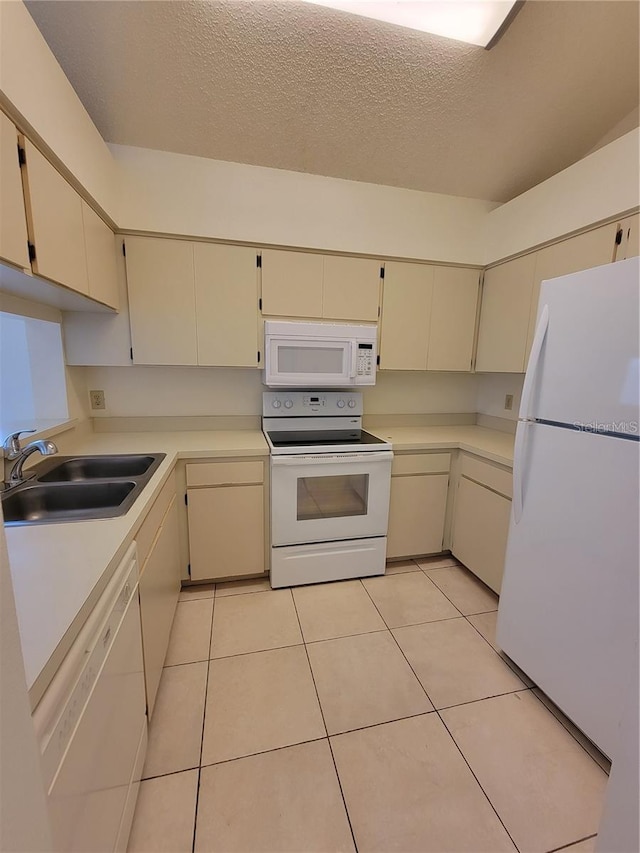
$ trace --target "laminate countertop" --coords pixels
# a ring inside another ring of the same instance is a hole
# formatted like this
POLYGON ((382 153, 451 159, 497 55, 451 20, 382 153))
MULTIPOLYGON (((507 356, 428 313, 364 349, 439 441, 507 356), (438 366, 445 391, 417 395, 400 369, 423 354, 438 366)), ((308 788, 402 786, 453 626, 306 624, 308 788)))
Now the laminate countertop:
POLYGON ((117 567, 178 460, 191 458, 210 459, 229 457, 268 457, 268 446, 260 430, 239 430, 235 431, 180 432, 94 433, 82 437, 63 455, 125 453, 166 453, 165 458, 128 512, 117 518, 5 527, 27 683, 32 707, 36 705, 117 567))
MULTIPOLYGON (((268 445, 259 430, 94 433, 83 436, 63 455, 125 453, 166 453, 165 458, 129 511, 119 518, 36 525, 5 527, 27 680, 32 708, 37 704, 132 541, 178 459, 211 459, 229 457, 268 457, 268 445)), ((504 465, 512 466, 514 435, 476 426, 378 427, 370 432, 392 441, 397 452, 448 448, 465 450, 504 465)))

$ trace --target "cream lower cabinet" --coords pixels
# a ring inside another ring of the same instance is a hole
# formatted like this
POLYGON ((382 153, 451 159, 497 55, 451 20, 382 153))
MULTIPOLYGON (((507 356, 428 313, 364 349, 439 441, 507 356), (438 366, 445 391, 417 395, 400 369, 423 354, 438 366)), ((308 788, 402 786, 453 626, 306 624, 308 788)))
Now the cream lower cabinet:
POLYGON ((479 270, 403 262, 389 262, 385 264, 380 352, 380 369, 406 370, 471 371, 479 291, 479 270))
POLYGON ((7 116, 0 112, 0 174, 2 190, 0 194, 0 259, 25 269, 30 267, 25 207, 20 166, 18 158, 18 135, 16 127, 7 116))
POLYGON ((395 455, 393 460, 387 546, 387 559, 395 559, 442 552, 449 479, 450 453, 427 453, 420 454, 395 455))
POLYGON ((266 568, 264 464, 261 459, 190 464, 186 465, 188 528, 189 532, 190 580, 209 580, 263 574, 266 568))
POLYGON ((160 494, 136 537, 141 568, 139 587, 145 679, 148 713, 151 719, 168 644, 174 615, 181 585, 180 576, 179 527, 175 485, 173 477, 160 494))
POLYGON ((469 456, 462 454, 460 474, 456 490, 452 536, 452 554, 499 595, 502 581, 511 508, 511 472, 469 456))

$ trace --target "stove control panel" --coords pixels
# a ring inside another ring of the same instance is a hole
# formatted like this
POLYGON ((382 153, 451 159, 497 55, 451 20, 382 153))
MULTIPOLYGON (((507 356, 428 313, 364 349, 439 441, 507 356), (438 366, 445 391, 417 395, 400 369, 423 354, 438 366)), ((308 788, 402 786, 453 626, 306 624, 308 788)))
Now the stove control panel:
POLYGON ((362 396, 360 392, 348 391, 286 391, 263 391, 263 416, 268 417, 289 416, 331 416, 342 415, 347 416, 362 415, 362 396))

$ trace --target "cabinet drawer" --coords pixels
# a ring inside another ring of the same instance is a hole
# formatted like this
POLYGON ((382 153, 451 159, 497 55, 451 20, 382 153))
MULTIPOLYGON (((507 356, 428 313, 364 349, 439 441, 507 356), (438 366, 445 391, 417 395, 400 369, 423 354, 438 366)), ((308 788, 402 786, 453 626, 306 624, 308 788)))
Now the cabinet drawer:
POLYGON ((451 454, 447 453, 425 453, 423 454, 394 455, 392 466, 392 476, 414 474, 443 473, 448 473, 450 469, 450 464, 451 454))
POLYGON ((264 461, 246 461, 244 462, 221 462, 190 464, 186 465, 186 481, 188 487, 199 486, 234 485, 243 484, 262 483, 264 478, 264 461))
POLYGON ((175 473, 172 472, 138 531, 135 538, 137 544, 138 560, 141 573, 163 519, 176 492, 175 473))
POLYGON ((463 455, 460 470, 461 475, 484 485, 509 498, 512 498, 512 473, 470 456, 463 455))

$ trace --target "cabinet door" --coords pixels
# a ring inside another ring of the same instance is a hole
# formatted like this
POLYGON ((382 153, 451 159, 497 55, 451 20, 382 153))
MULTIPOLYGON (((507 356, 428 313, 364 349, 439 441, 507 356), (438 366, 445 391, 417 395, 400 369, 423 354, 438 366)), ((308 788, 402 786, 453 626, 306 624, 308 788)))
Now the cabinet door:
POLYGON ((180 577, 180 560, 178 514, 177 502, 174 496, 165 516, 154 544, 142 569, 139 585, 145 676, 149 719, 151 717, 168 645, 170 633, 181 584, 180 577))
POLYGON ((385 268, 380 353, 380 369, 415 370, 426 370, 427 361, 434 274, 434 268, 428 265, 397 262, 387 262, 385 268))
POLYGON ((531 308, 527 339, 526 354, 527 361, 534 337, 540 288, 541 281, 610 263, 614 260, 616 246, 615 238, 618 227, 616 223, 612 223, 557 243, 540 250, 536 254, 534 281, 531 299, 531 308))
POLYGON ((0 258, 23 268, 31 268, 27 247, 27 230, 21 172, 18 157, 18 137, 16 127, 4 113, 0 113, 0 181, 2 188, 0 195, 0 258))
POLYGON ((622 231, 622 239, 620 244, 616 248, 615 260, 623 260, 633 257, 637 257, 640 253, 640 214, 636 214, 620 221, 619 226, 622 231))
POLYGON ((327 319, 371 321, 376 322, 378 318, 380 279, 380 262, 374 259, 356 258, 326 255, 324 259, 323 288, 323 317, 327 319))
POLYGON ((461 562, 498 594, 501 588, 510 515, 511 503, 508 499, 462 476, 458 483, 455 505, 452 552, 461 562))
POLYGON ((258 273, 256 263, 256 251, 249 247, 244 247, 202 243, 194 243, 194 258, 197 342, 197 359, 199 365, 256 367, 258 363, 258 273))
POLYGON ((448 473, 439 475, 420 475, 393 477, 391 481, 391 489, 387 546, 387 558, 407 557, 442 552, 445 515, 448 486, 448 473))
POLYGON ((486 270, 485 274, 481 307, 476 364, 476 371, 524 373, 525 357, 535 265, 535 252, 486 270))
POLYGON ((112 230, 84 200, 82 200, 83 219, 87 264, 88 280, 88 291, 90 297, 114 308, 118 308, 119 297, 118 288, 116 245, 116 239, 112 230))
POLYGON ((28 212, 36 254, 32 267, 35 273, 83 294, 89 294, 82 208, 82 199, 60 174, 32 144, 29 140, 25 139, 28 212))
POLYGON ((193 243, 186 241, 141 237, 126 237, 126 262, 133 355, 134 364, 197 365, 197 357, 194 272, 193 261, 193 243))
POLYGON ((322 318, 323 262, 323 255, 309 253, 266 249, 262 251, 262 311, 263 315, 298 317, 322 318))
POLYGON ((458 371, 471 371, 479 291, 479 280, 480 274, 478 270, 435 267, 427 365, 427 370, 458 371))
POLYGON ((262 485, 244 485, 227 487, 192 489, 188 490, 188 515, 191 577, 192 581, 263 573, 265 568, 264 513, 264 494, 262 485))

